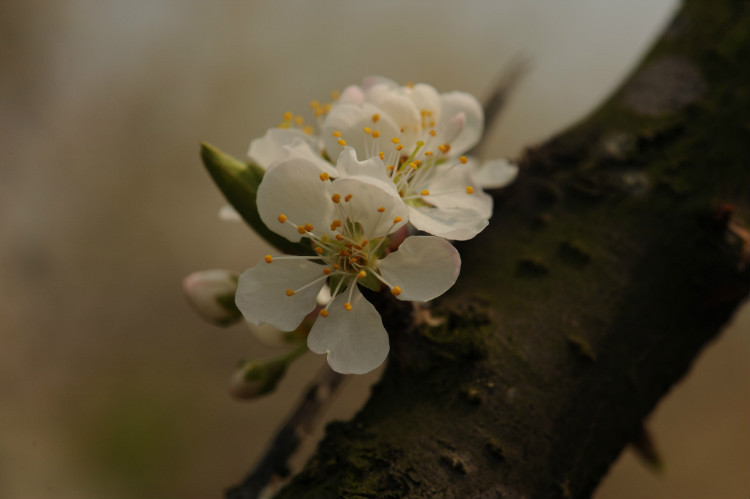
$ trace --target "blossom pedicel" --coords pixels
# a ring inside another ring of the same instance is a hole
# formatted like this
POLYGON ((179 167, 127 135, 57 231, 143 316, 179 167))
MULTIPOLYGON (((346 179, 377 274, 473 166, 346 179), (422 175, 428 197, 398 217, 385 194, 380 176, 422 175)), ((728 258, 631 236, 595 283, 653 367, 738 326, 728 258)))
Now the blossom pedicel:
POLYGON ((248 321, 255 324, 266 323, 284 330, 294 329, 316 306, 316 298, 321 288, 329 282, 333 299, 321 309, 308 337, 308 348, 318 353, 328 353, 328 362, 334 370, 344 373, 362 373, 370 371, 382 363, 389 350, 388 337, 378 313, 359 291, 359 284, 376 289, 382 282, 401 300, 427 301, 442 294, 453 285, 459 273, 460 259, 456 249, 446 240, 432 236, 408 237, 395 252, 387 254, 388 237, 408 222, 409 210, 390 184, 369 176, 356 176, 334 179, 310 160, 300 157, 292 157, 270 167, 258 189, 257 204, 260 217, 269 228, 293 242, 306 238, 313 244, 314 256, 267 256, 257 265, 247 270, 240 276, 236 298, 237 306, 248 321))

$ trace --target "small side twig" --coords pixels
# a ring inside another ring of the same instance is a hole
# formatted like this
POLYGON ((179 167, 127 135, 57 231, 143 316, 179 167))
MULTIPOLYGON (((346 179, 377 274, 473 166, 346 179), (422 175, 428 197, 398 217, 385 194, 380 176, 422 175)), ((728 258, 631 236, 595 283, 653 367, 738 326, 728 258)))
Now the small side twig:
POLYGON ((484 115, 484 133, 480 142, 469 151, 470 155, 481 156, 480 152, 486 140, 490 135, 488 131, 496 122, 502 111, 505 107, 511 94, 528 71, 530 64, 528 58, 522 55, 518 55, 513 58, 502 71, 497 81, 490 94, 484 101, 483 107, 484 115))
POLYGON ((320 371, 309 385, 304 394, 287 420, 276 434, 266 451, 251 473, 239 484, 227 490, 226 499, 257 499, 265 488, 270 484, 275 477, 282 478, 288 476, 290 471, 288 465, 289 460, 299 447, 303 439, 312 432, 314 426, 326 405, 332 400, 333 396, 346 377, 333 371, 326 365, 320 371))

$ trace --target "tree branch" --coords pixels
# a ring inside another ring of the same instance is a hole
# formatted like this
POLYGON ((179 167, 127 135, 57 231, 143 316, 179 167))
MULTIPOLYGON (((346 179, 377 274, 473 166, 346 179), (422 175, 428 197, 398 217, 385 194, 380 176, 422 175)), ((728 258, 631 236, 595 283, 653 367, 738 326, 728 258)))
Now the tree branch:
POLYGON ((579 126, 525 154, 518 182, 495 197, 496 207, 490 229, 460 248, 465 266, 453 291, 433 305, 432 314, 446 318, 440 327, 411 321, 408 308, 386 297, 378 297, 393 344, 389 365, 366 406, 351 422, 331 424, 316 454, 278 497, 409 497, 588 498, 621 449, 638 434, 643 419, 673 384, 683 376, 702 347, 718 333, 750 286, 744 242, 736 235, 750 209, 749 122, 750 9, 745 1, 689 2, 635 74, 609 102, 579 126))

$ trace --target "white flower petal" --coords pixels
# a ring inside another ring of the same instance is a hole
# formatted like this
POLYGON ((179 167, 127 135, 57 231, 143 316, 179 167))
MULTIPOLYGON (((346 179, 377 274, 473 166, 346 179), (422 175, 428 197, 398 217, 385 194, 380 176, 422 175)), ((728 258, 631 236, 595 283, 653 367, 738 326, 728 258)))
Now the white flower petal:
POLYGON ((316 139, 297 129, 272 128, 267 131, 264 136, 253 140, 249 147, 248 156, 252 162, 263 168, 267 168, 272 164, 278 161, 285 160, 288 156, 288 151, 283 147, 291 144, 296 140, 300 140, 307 144, 311 151, 317 149, 316 139))
POLYGON ((302 158, 292 158, 276 164, 266 172, 257 192, 257 204, 260 217, 268 228, 294 242, 298 241, 305 235, 298 232, 297 226, 311 224, 318 236, 331 235, 329 228, 333 215, 333 206, 325 185, 321 185, 320 172, 316 165, 302 158), (287 217, 288 223, 280 223, 278 218, 281 213, 287 217))
POLYGON ((270 263, 263 261, 242 273, 239 279, 235 300, 238 307, 247 321, 257 325, 262 324, 269 324, 285 331, 291 331, 297 328, 306 315, 316 307, 316 298, 325 281, 322 280, 290 296, 285 295, 287 289, 297 290, 319 278, 324 276, 323 271, 324 266, 304 259, 277 259, 270 263))
POLYGON ((283 159, 296 158, 302 158, 312 163, 319 169, 319 173, 325 172, 334 177, 338 175, 338 172, 334 166, 323 158, 318 151, 313 150, 308 143, 301 139, 295 138, 293 142, 289 145, 284 146, 284 148, 287 152, 287 157, 283 159))
POLYGON ((484 120, 482 107, 476 99, 468 93, 455 91, 456 92, 445 93, 440 96, 442 111, 442 121, 448 120, 463 111, 465 122, 458 136, 453 139, 450 143, 451 147, 451 155, 457 156, 466 151, 478 143, 483 130, 484 120))
POLYGON ((518 166, 503 158, 485 161, 482 165, 475 161, 472 167, 472 176, 475 182, 484 189, 492 189, 504 187, 514 181, 518 173, 518 166))
POLYGON ((401 292, 397 297, 402 300, 421 301, 427 301, 443 294, 454 284, 459 274, 461 262, 458 252, 449 242, 442 238, 429 236, 410 236, 399 247, 397 251, 390 254, 377 265, 382 277, 393 286, 401 287, 401 292))
POLYGON ((407 93, 417 107, 420 111, 424 110, 433 113, 425 118, 428 125, 430 120, 440 121, 441 116, 440 112, 441 110, 440 95, 435 88, 427 84, 420 83, 413 86, 413 88, 408 87, 404 87, 407 93))
POLYGON ((369 76, 364 78, 362 87, 366 92, 376 86, 382 86, 387 89, 391 89, 399 87, 398 83, 388 78, 380 76, 369 76))
POLYGON ((391 92, 381 98, 378 107, 390 117, 399 129, 400 134, 390 136, 386 135, 385 137, 388 141, 394 137, 400 137, 401 142, 408 145, 414 144, 421 131, 421 117, 419 109, 415 106, 414 102, 408 97, 395 92, 391 92))
POLYGON ((347 87, 342 91, 340 96, 338 100, 337 99, 337 104, 349 103, 350 104, 361 105, 364 101, 364 94, 363 90, 359 87, 355 85, 352 85, 347 87))
POLYGON ((380 108, 368 103, 360 105, 344 104, 336 105, 327 116, 322 127, 323 139, 327 156, 334 161, 345 148, 338 142, 343 139, 347 146, 354 148, 359 158, 365 159, 374 155, 383 147, 384 141, 388 141, 398 133, 398 129, 395 123, 380 108), (363 131, 366 126, 380 133, 380 139, 374 139, 363 131), (381 115, 377 123, 373 123, 372 118, 376 114, 381 115), (334 132, 339 132, 342 137, 334 136, 334 132))
POLYGON ((351 300, 352 310, 344 309, 348 292, 337 295, 331 304, 328 317, 318 317, 309 334, 307 342, 311 351, 321 354, 328 353, 327 360, 331 368, 337 372, 347 374, 364 374, 378 367, 385 359, 389 351, 389 340, 378 311, 362 295, 355 286, 351 300))
POLYGON ((415 207, 409 206, 409 218, 412 225, 418 229, 433 235, 453 240, 467 240, 473 238, 489 224, 488 219, 476 211, 458 208, 452 209, 442 209, 431 207, 415 207))
POLYGON ((373 157, 360 162, 357 159, 356 153, 353 148, 346 147, 339 156, 336 167, 340 178, 364 176, 373 178, 392 188, 396 193, 396 188, 390 177, 386 172, 384 163, 377 157, 373 157))
POLYGON ((422 197, 426 201, 439 209, 463 209, 475 211, 485 218, 489 218, 492 214, 493 201, 491 196, 483 192, 472 176, 472 167, 460 164, 455 166, 443 165, 437 168, 429 183, 424 188, 435 194, 422 197), (472 194, 467 193, 466 187, 472 187, 472 194))
POLYGON ((409 215, 409 210, 393 188, 392 182, 387 184, 370 177, 351 177, 334 180, 331 186, 332 191, 341 195, 340 209, 350 220, 358 222, 362 225, 364 236, 370 239, 383 236, 395 231, 407 222, 409 215), (345 197, 351 193, 352 197, 349 202, 344 201, 345 197), (392 221, 399 216, 402 220, 397 223, 392 221), (382 212, 378 208, 385 208, 382 212))
POLYGON ((233 222, 242 221, 242 217, 232 206, 227 204, 221 207, 218 214, 218 218, 223 221, 229 221, 233 222))

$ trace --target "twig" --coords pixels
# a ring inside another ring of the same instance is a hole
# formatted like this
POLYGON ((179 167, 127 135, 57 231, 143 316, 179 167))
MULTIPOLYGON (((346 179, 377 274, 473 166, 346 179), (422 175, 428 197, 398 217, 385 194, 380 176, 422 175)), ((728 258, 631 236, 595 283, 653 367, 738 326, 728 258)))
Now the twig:
POLYGON ((289 475, 290 471, 288 465, 289 460, 299 447, 303 439, 311 433, 318 418, 346 377, 333 371, 327 365, 322 368, 308 387, 294 410, 285 423, 276 434, 263 456, 249 475, 239 484, 227 490, 226 499, 257 499, 266 487, 276 478, 283 478, 289 475))

